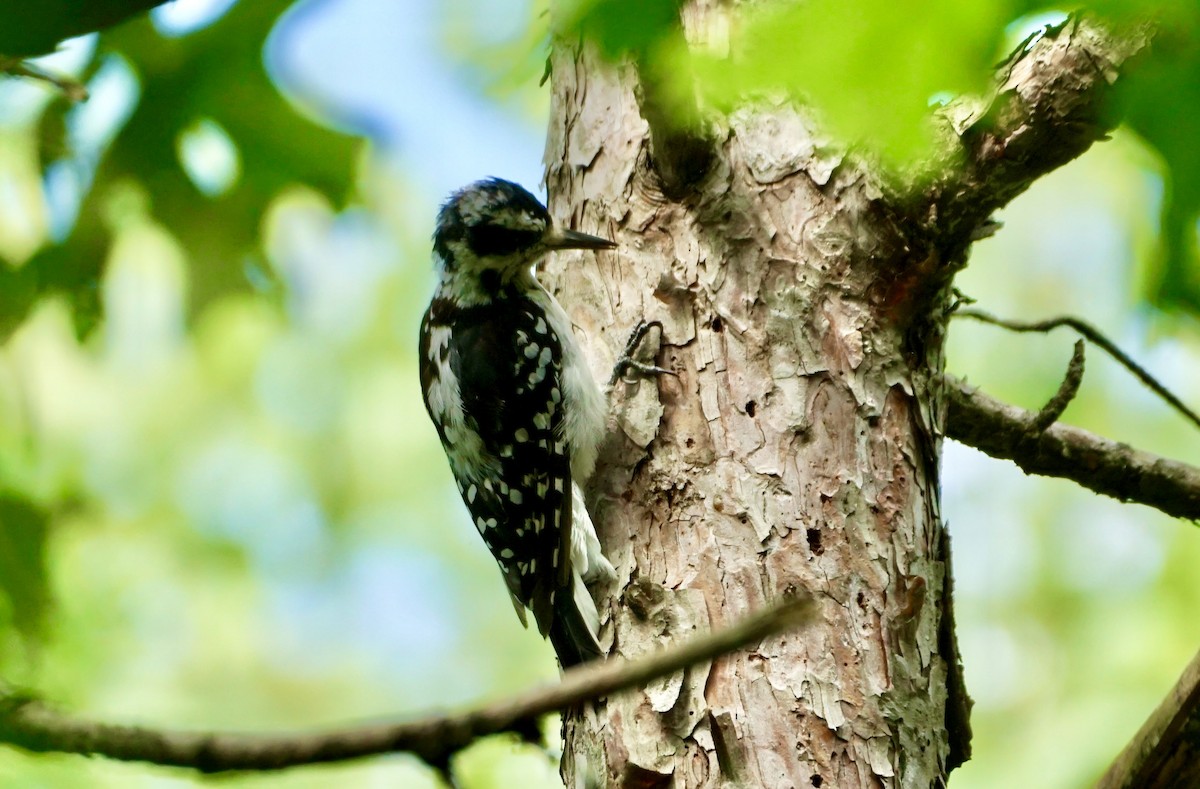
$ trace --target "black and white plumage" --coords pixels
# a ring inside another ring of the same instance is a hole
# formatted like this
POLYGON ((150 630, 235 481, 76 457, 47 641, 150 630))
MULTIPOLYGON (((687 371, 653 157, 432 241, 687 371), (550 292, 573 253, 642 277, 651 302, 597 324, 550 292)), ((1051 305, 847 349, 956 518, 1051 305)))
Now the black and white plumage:
POLYGON ((420 375, 426 407, 442 441, 461 494, 475 524, 500 567, 522 623, 528 606, 543 636, 549 636, 564 668, 601 656, 598 614, 584 581, 613 575, 612 567, 602 554, 579 487, 592 472, 604 425, 604 399, 574 339, 571 322, 558 303, 536 280, 531 267, 555 249, 609 249, 616 245, 604 239, 558 228, 540 202, 521 186, 496 178, 475 183, 452 195, 440 211, 433 239, 438 285, 420 328, 420 375))

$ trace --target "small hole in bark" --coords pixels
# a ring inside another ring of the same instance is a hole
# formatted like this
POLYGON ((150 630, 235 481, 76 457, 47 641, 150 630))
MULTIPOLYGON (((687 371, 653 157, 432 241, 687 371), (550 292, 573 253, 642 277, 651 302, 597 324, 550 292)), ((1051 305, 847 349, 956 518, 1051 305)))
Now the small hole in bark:
POLYGON ((757 405, 755 401, 751 400, 746 403, 745 407, 745 411, 752 419, 755 415, 757 405))
POLYGON ((723 330, 723 323, 722 319, 718 316, 713 319, 711 325, 712 331, 716 333, 721 333, 723 330))
POLYGON ((810 779, 810 783, 815 787, 821 787, 823 784, 823 778, 819 775, 813 775, 810 779))
POLYGON ((823 546, 821 540, 821 535, 819 529, 813 528, 808 528, 806 532, 807 541, 811 551, 814 555, 819 555, 823 554, 823 546))
POLYGON ((694 447, 694 439, 689 437, 685 442, 685 446, 690 449, 694 447))
POLYGON ((747 515, 743 514, 739 516, 739 522, 743 524, 747 524, 749 519, 747 515))
POLYGON ((856 597, 856 602, 859 607, 865 609, 865 597, 864 593, 860 591, 856 597))

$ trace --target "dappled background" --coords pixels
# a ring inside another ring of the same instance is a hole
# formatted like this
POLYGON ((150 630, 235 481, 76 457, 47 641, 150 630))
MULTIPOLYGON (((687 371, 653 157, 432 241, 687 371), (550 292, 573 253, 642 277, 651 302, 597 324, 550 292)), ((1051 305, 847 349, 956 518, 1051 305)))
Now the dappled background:
MULTIPOLYGON (((142 20, 68 43, 41 65, 86 82, 92 99, 73 105, 47 85, 0 78, 0 676, 90 716, 168 726, 254 730, 306 727, 469 704, 555 678, 551 649, 519 625, 494 564, 463 511, 416 384, 416 328, 432 283, 427 241, 438 202, 452 189, 489 174, 538 185, 549 92, 540 86, 549 20, 536 1, 178 0, 142 20)), ((1137 729, 1200 643, 1200 536, 1193 525, 1092 495, 1067 482, 1026 478, 1012 466, 950 443, 944 462, 945 513, 954 542, 959 636, 974 707, 975 759, 953 775, 954 787, 1086 787, 1137 729)), ((1136 125, 1038 184, 1000 216, 1006 227, 978 246, 959 286, 986 310, 1022 320, 1072 313, 1095 323, 1191 404, 1200 403, 1200 337, 1194 317, 1196 227, 1183 136, 1200 123, 1200 101, 1190 101, 1188 27, 1177 25, 1148 87, 1174 91, 1162 118, 1132 109, 1136 125)), ((862 18, 822 17, 826 3, 747 26, 765 53, 726 73, 701 57, 695 65, 712 104, 728 101, 741 83, 780 80, 835 62, 837 77, 792 85, 818 101, 839 135, 899 166, 922 152, 927 107, 984 85, 989 67, 1030 32, 1062 15, 999 0, 935 17, 927 5, 863 3, 862 18), (768 32, 815 27, 862 35, 784 51, 768 32)), ((1075 338, 1008 334, 997 328, 964 323, 952 327, 948 368, 999 397, 1035 409, 1056 390, 1075 338)), ((1081 393, 1065 420, 1148 450, 1200 464, 1200 435, 1093 349, 1081 393)), ((136 787, 201 785, 180 771, 0 750, 0 787, 136 787)), ((477 745, 455 763, 465 788, 557 786, 556 763, 539 750, 500 738, 477 745)), ((224 781, 225 786, 438 786, 438 779, 406 756, 224 781)), ((654 20, 634 3, 575 4, 609 47, 628 46, 629 13, 654 20)))

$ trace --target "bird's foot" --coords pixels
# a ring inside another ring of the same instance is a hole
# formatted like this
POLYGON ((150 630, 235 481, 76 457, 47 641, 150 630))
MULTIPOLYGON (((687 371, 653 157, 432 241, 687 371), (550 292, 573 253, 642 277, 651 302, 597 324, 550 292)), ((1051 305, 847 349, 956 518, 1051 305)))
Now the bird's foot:
POLYGON ((654 360, 661 348, 663 333, 662 323, 658 321, 639 321, 629 336, 622 354, 614 366, 609 385, 614 385, 619 379, 633 384, 637 379, 666 374, 678 377, 676 372, 655 365, 654 360))

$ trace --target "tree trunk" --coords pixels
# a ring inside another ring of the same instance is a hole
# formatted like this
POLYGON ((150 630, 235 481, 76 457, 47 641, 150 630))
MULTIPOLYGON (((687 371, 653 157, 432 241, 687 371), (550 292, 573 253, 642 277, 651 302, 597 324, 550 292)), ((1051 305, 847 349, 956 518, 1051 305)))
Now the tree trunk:
POLYGON ((961 756, 951 733, 965 726, 948 606, 947 542, 939 516, 938 456, 942 410, 933 382, 940 367, 941 331, 919 305, 939 302, 894 272, 914 270, 913 253, 867 167, 824 149, 813 124, 792 104, 762 104, 734 113, 716 135, 714 163, 706 178, 679 201, 668 199, 654 170, 648 127, 639 110, 636 69, 603 61, 590 48, 559 45, 553 56, 553 108, 546 155, 551 212, 575 228, 616 238, 621 249, 593 257, 558 256, 544 276, 574 319, 597 375, 606 378, 631 328, 641 320, 662 321, 663 346, 657 362, 679 374, 613 387, 614 427, 588 494, 602 541, 621 578, 599 601, 612 654, 632 659, 695 632, 730 623, 788 593, 806 590, 821 604, 818 624, 566 716, 564 778, 568 787, 934 787, 961 756))

